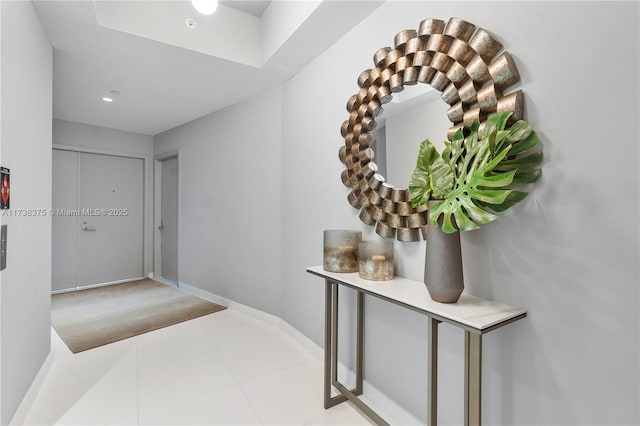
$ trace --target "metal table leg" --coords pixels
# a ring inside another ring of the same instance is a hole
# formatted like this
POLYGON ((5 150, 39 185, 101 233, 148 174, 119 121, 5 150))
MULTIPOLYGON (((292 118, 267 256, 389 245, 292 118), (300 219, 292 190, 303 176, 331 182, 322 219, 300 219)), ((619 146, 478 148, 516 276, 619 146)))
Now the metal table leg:
POLYGON ((356 354, 356 385, 354 389, 348 389, 338 381, 338 285, 326 279, 325 296, 325 345, 324 368, 324 408, 328 409, 344 401, 349 400, 378 425, 388 425, 388 423, 357 397, 362 394, 364 376, 363 371, 364 353, 364 293, 357 291, 357 331, 356 354), (331 395, 332 386, 336 388, 341 394, 333 397, 331 395))
POLYGON ((347 400, 344 395, 339 395, 335 397, 331 397, 331 392, 333 376, 337 376, 337 330, 338 292, 337 285, 326 279, 325 286, 325 340, 324 363, 324 408, 327 409, 347 400))
POLYGON ((427 383, 428 417, 427 426, 437 426, 437 386, 438 350, 438 326, 440 321, 428 316, 428 368, 427 373, 428 377, 427 383))
POLYGON ((482 335, 465 331, 465 413, 464 422, 465 426, 481 426, 481 374, 482 352, 482 335))
POLYGON ((339 295, 339 289, 338 285, 334 283, 332 286, 333 291, 332 298, 331 326, 331 368, 332 374, 331 379, 334 384, 338 379, 338 331, 339 295))
POLYGON ((363 391, 363 380, 364 372, 363 374, 364 354, 363 355, 364 348, 364 293, 357 291, 357 332, 356 355, 356 386, 353 393, 356 395, 361 395, 363 391))

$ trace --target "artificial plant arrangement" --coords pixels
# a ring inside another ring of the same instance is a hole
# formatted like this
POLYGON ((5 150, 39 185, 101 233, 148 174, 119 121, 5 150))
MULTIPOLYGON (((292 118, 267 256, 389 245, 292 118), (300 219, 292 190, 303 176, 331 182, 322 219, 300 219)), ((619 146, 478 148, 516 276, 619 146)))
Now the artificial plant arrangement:
POLYGON ((479 138, 479 121, 474 121, 466 138, 461 128, 457 131, 450 142, 445 142, 445 148, 441 155, 428 139, 421 143, 415 170, 412 175, 409 185, 413 208, 425 204, 430 200, 440 200, 429 209, 429 220, 434 227, 440 225, 443 232, 450 233, 473 230, 498 218, 495 212, 502 212, 525 198, 527 193, 514 188, 514 185, 533 183, 541 177, 541 169, 537 168, 542 161, 543 153, 533 149, 538 143, 537 135, 525 120, 516 121, 510 128, 506 129, 507 122, 511 116, 511 112, 494 113, 488 117, 479 138))

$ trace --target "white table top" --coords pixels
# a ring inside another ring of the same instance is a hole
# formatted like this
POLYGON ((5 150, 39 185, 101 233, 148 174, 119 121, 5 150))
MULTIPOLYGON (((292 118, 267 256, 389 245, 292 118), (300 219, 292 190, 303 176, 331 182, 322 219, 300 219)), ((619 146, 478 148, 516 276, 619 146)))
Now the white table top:
POLYGON ((477 333, 485 333, 522 318, 526 316, 526 309, 515 307, 463 293, 457 303, 441 303, 433 301, 429 295, 424 283, 400 277, 396 277, 389 281, 373 281, 360 278, 358 273, 338 273, 325 271, 322 266, 307 267, 307 272, 347 286, 420 312, 444 322, 450 323, 477 333))

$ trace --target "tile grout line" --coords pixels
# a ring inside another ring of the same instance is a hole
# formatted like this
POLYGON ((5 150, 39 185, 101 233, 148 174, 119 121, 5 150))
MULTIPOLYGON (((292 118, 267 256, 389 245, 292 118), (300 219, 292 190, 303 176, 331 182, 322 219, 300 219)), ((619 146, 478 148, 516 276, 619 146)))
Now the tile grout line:
MULTIPOLYGON (((261 419, 252 403, 249 400, 243 389, 241 385, 242 382, 238 379, 235 373, 231 367, 228 363, 224 356, 220 351, 218 346, 214 340, 210 335, 207 335, 210 339, 214 345, 217 352, 225 366, 235 379, 235 386, 237 386, 246 402, 251 408, 260 425, 264 424, 261 419)), ((227 387, 234 386, 231 385, 227 387)))
POLYGON ((259 415, 256 409, 251 402, 247 396, 245 392, 240 383, 237 385, 244 398, 247 403, 251 408, 260 425, 264 425, 263 421, 259 415))

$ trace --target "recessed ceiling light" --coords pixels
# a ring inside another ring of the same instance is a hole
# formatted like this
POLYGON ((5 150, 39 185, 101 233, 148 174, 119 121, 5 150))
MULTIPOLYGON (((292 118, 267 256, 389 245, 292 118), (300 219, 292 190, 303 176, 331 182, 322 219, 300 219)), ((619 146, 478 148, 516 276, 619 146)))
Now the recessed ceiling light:
POLYGON ((102 97, 102 101, 109 103, 114 101, 115 97, 119 96, 120 94, 120 92, 116 90, 110 90, 108 94, 102 97))
POLYGON ((186 20, 186 24, 189 29, 195 29, 197 25, 195 20, 193 18, 189 18, 186 20))
POLYGON ((218 0, 192 0, 192 3, 195 9, 200 13, 204 15, 210 15, 214 13, 217 8, 218 4, 218 0))

